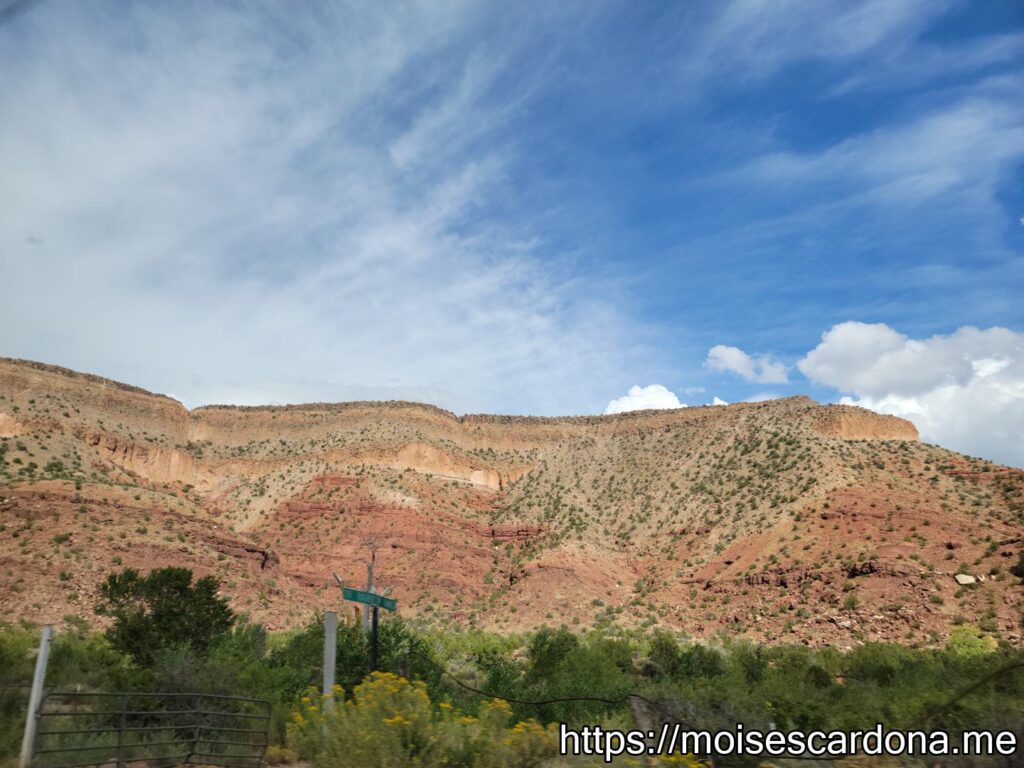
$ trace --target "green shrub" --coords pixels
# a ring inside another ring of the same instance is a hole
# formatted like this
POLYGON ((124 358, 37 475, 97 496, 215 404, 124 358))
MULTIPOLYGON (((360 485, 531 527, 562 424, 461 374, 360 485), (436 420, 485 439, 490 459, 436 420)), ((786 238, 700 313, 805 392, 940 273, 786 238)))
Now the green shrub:
POLYGON ((391 673, 375 673, 354 689, 351 699, 344 701, 341 686, 335 688, 335 698, 321 697, 312 692, 303 698, 289 729, 289 742, 301 757, 310 760, 316 768, 362 768, 366 766, 417 765, 426 768, 445 766, 471 768, 528 768, 556 755, 557 742, 554 727, 544 728, 535 719, 513 725, 511 708, 499 699, 482 704, 476 717, 462 716, 449 704, 434 705, 429 698, 426 685, 420 681, 412 682, 391 673))
POLYGON ((968 657, 986 655, 994 652, 998 646, 997 641, 990 636, 984 635, 978 627, 971 624, 964 623, 953 628, 948 639, 946 648, 955 655, 968 657))

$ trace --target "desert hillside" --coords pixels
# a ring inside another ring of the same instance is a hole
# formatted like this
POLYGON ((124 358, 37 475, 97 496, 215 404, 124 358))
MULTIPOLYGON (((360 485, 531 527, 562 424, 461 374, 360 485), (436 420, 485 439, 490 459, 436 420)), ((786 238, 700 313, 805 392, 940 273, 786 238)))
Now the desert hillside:
POLYGON ((220 576, 237 609, 280 629, 339 602, 332 571, 354 586, 365 582, 368 542, 376 543, 378 583, 392 589, 403 614, 458 625, 514 630, 564 622, 572 626, 665 626, 706 637, 723 630, 752 637, 847 645, 873 638, 923 644, 939 642, 956 622, 969 621, 1008 641, 1020 643, 1024 595, 1016 570, 1024 531, 1024 473, 921 443, 910 422, 847 406, 820 405, 807 398, 594 417, 548 418, 456 415, 433 406, 405 402, 324 404, 253 408, 212 406, 189 411, 173 399, 96 377, 31 362, 0 359, 0 619, 57 622, 70 615, 92 617, 97 584, 111 569, 179 564, 220 576))

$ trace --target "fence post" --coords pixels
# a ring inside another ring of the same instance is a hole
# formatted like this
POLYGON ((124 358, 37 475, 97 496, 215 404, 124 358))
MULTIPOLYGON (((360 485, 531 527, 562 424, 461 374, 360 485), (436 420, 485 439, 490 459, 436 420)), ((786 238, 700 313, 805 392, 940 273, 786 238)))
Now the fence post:
POLYGON ((28 768, 31 761, 34 748, 40 707, 41 703, 50 647, 53 635, 53 625, 45 625, 42 630, 41 637, 27 712, 19 763, 19 768, 28 768))
MULTIPOLYGON (((337 640, 337 614, 333 611, 326 611, 324 617, 324 646, 322 691, 325 697, 332 697, 335 680, 337 640)), ((332 709, 333 698, 324 698, 323 705, 326 710, 332 709)))
POLYGON ((192 749, 185 762, 190 762, 197 752, 201 737, 202 727, 202 694, 196 694, 194 700, 195 716, 196 720, 194 725, 192 749))
POLYGON ((117 750, 116 761, 118 768, 123 768, 125 762, 123 754, 123 738, 125 729, 127 725, 127 717, 128 699, 127 695, 123 695, 119 698, 120 704, 120 714, 117 735, 117 750))

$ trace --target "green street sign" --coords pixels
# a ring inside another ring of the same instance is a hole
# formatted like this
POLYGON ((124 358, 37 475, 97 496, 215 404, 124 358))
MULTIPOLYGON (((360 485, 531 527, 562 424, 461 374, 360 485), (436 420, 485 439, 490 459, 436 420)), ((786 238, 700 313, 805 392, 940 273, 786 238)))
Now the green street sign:
POLYGON ((344 587, 342 589, 344 599, 355 602, 378 607, 393 611, 397 610, 397 600, 373 593, 344 587))

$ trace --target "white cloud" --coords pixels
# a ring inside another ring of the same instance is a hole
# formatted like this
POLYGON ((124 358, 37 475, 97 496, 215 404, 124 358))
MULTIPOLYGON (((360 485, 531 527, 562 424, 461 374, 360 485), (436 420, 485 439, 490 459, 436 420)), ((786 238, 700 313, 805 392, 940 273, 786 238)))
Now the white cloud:
POLYGON ((905 91, 919 88, 942 77, 973 73, 999 63, 1019 61, 1024 52, 1024 42, 1019 35, 1009 33, 982 36, 956 42, 947 40, 938 45, 922 39, 904 41, 867 60, 837 86, 830 90, 830 95, 840 95, 859 90, 891 91, 905 91))
POLYGON ((658 384, 653 384, 648 386, 642 387, 635 385, 629 389, 628 394, 611 401, 605 409, 605 414, 615 414, 631 411, 651 409, 669 409, 687 407, 680 402, 675 394, 662 385, 658 384))
POLYGON ((951 334, 913 340, 884 324, 846 323, 838 324, 823 334, 821 343, 798 363, 799 370, 811 380, 849 394, 841 401, 913 420, 923 439, 968 454, 981 456, 1024 467, 1024 445, 1019 436, 1024 433, 1024 334, 997 327, 985 329, 964 326, 951 334))
POLYGON ((977 197, 977 189, 992 190, 1001 182, 1007 166, 1019 161, 1024 152, 1024 109, 1006 93, 1021 87, 1019 78, 1006 82, 1000 80, 978 87, 969 97, 922 114, 911 121, 856 135, 816 153, 779 152, 762 156, 753 166, 743 169, 745 176, 772 185, 795 183, 806 185, 823 182, 835 186, 841 200, 856 195, 855 200, 906 207, 948 195, 966 198, 977 197))
POLYGON ((721 406, 728 405, 728 402, 716 396, 715 396, 712 401, 711 405, 717 406, 721 406))
POLYGON ((786 366, 779 362, 772 360, 770 356, 764 355, 753 357, 737 347, 722 345, 716 345, 709 350, 704 365, 712 370, 733 372, 749 382, 764 383, 784 383, 788 380, 786 366))
POLYGON ((915 0, 900 2, 880 0, 851 4, 835 0, 798 0, 782 3, 757 0, 735 0, 713 4, 715 15, 687 51, 683 67, 689 77, 727 76, 755 79, 765 78, 794 61, 821 59, 849 60, 873 55, 913 38, 927 23, 931 16, 942 11, 944 3, 915 0))

